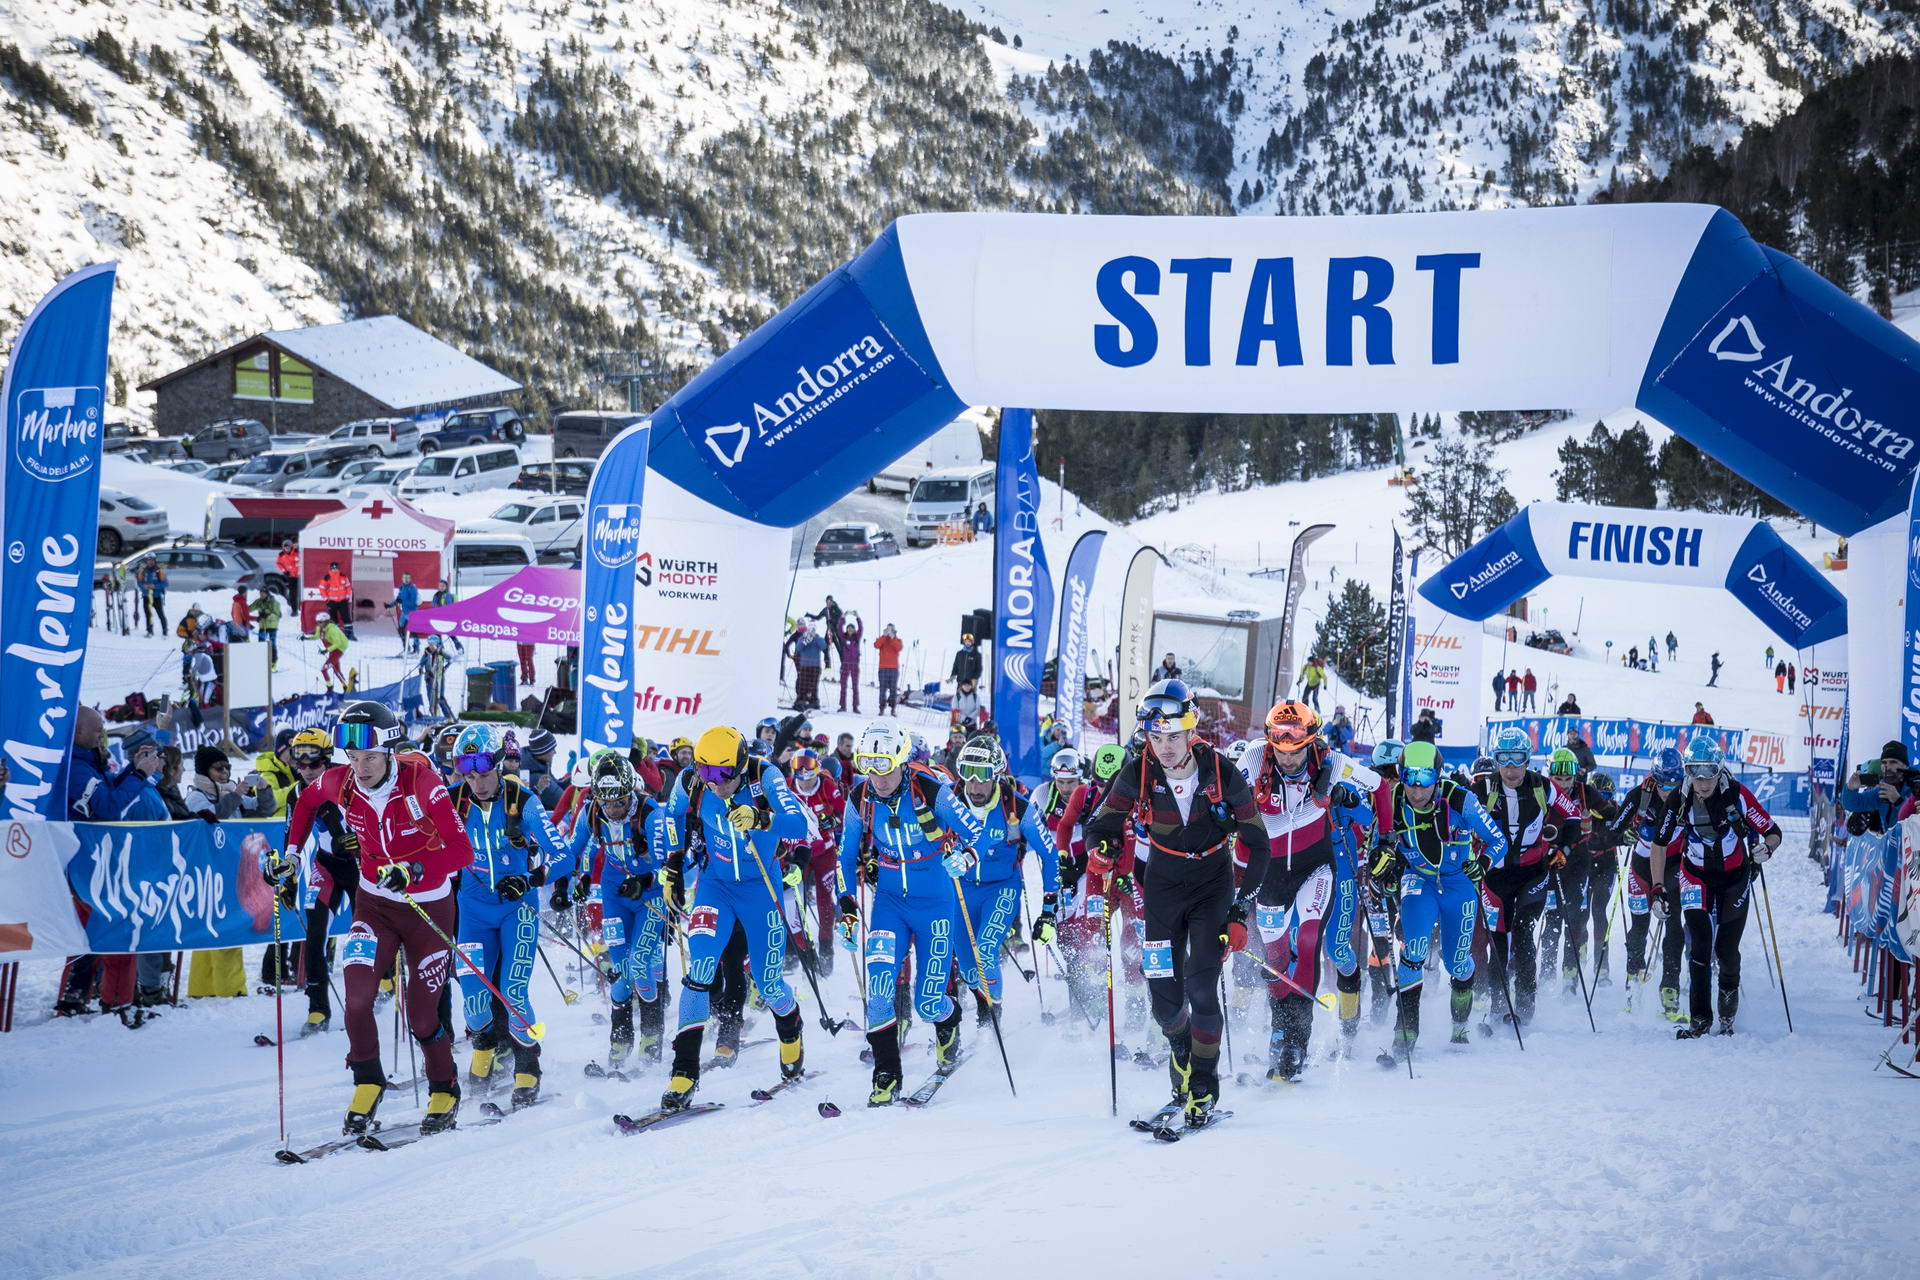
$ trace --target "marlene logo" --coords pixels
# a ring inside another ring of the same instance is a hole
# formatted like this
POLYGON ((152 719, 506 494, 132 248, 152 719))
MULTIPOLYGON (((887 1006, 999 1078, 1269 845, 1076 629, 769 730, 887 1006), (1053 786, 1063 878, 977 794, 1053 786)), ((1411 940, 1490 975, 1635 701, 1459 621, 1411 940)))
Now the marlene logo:
POLYGON ((1707 350, 1719 360, 1746 363, 1757 363, 1765 353, 1765 344, 1759 337, 1749 317, 1741 315, 1729 319, 1727 323, 1709 344, 1707 350), (1745 348, 1729 348, 1728 342, 1737 334, 1744 338, 1746 344, 1745 348))
POLYGON ((602 504, 593 509, 590 520, 589 541, 590 553, 596 562, 609 569, 618 569, 632 561, 637 551, 642 511, 638 504, 602 504))
POLYGON ((25 389, 17 397, 20 425, 14 448, 18 462, 35 479, 50 482, 64 481, 89 472, 96 463, 102 410, 102 395, 96 387, 66 387, 25 389))

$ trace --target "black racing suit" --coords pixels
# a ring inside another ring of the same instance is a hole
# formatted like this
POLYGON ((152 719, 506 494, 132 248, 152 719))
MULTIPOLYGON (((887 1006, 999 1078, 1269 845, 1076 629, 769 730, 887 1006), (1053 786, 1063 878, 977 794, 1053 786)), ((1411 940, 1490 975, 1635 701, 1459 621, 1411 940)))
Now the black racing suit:
POLYGON ((1679 867, 1683 852, 1677 847, 1667 849, 1662 885, 1653 884, 1650 851, 1664 801, 1649 777, 1629 795, 1618 824, 1621 835, 1632 839, 1632 850, 1628 864, 1626 893, 1629 922, 1626 937, 1628 974, 1643 974, 1649 969, 1648 936, 1654 918, 1651 908, 1656 899, 1666 900, 1669 921, 1663 925, 1660 937, 1661 963, 1660 988, 1678 990, 1684 945, 1679 892, 1679 867))
POLYGON ((1606 893, 1610 893, 1615 875, 1608 823, 1617 817, 1617 808, 1599 792, 1580 781, 1564 792, 1552 787, 1548 793, 1549 821, 1557 827, 1556 847, 1565 855, 1566 863, 1548 878, 1555 889, 1555 909, 1547 914, 1542 933, 1542 954, 1550 966, 1564 934, 1563 972, 1580 967, 1580 949, 1585 940, 1589 915, 1595 920, 1596 954, 1603 955, 1599 942, 1606 918, 1606 893))
POLYGON ((1664 846, 1679 841, 1683 849, 1679 871, 1680 895, 1688 949, 1691 1028, 1696 1034, 1710 1027, 1713 1014, 1712 969, 1717 960, 1719 1012, 1724 1026, 1729 1029, 1738 1008, 1741 941, 1757 865, 1746 843, 1748 836, 1763 837, 1776 829, 1770 815, 1749 790, 1723 772, 1709 797, 1696 796, 1691 780, 1682 783, 1664 805, 1654 840, 1664 846))
POLYGON ((1481 885, 1483 918, 1487 926, 1492 1007, 1497 1010, 1513 1001, 1512 1013, 1524 1024, 1532 1019, 1537 994, 1536 929, 1545 905, 1550 882, 1548 830, 1554 821, 1547 807, 1549 784, 1544 776, 1530 769, 1517 788, 1506 788, 1497 770, 1475 781, 1474 793, 1488 815, 1506 836, 1508 853, 1503 865, 1488 870, 1481 885))
POLYGON ((1169 1040, 1175 1090, 1217 1096, 1219 1050, 1224 1021, 1217 991, 1229 914, 1237 910, 1242 917, 1265 875, 1269 858, 1269 838, 1245 776, 1208 745, 1197 741, 1192 748, 1196 773, 1179 784, 1191 790, 1185 815, 1163 768, 1148 750, 1128 756, 1086 830, 1088 846, 1112 859, 1119 874, 1133 874, 1135 831, 1153 847, 1142 877, 1145 937, 1144 964, 1154 1018, 1169 1040), (1236 835, 1247 856, 1242 899, 1235 901, 1232 843, 1236 835))

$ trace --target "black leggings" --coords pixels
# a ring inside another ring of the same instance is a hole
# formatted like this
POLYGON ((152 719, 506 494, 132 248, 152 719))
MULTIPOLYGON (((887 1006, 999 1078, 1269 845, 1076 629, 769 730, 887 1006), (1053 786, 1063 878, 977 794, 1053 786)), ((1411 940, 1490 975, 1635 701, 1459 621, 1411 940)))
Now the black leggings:
POLYGON ((1717 872, 1687 866, 1682 869, 1680 878, 1691 990, 1689 1012, 1696 1025, 1710 1022, 1712 1014, 1711 968, 1718 959, 1722 1017, 1732 1017, 1740 980, 1740 945, 1751 896, 1752 872, 1746 863, 1733 869, 1717 872))
POLYGON ((1171 1040, 1190 1028, 1196 1058, 1217 1058, 1223 1023, 1218 987, 1224 954, 1220 939, 1232 901, 1233 884, 1230 861, 1219 851, 1198 861, 1160 853, 1149 861, 1143 878, 1145 939, 1143 960, 1154 1020, 1171 1040))
MULTIPOLYGON (((1651 871, 1649 861, 1644 855, 1634 855, 1630 861, 1628 887, 1630 920, 1626 936, 1627 966, 1630 973, 1648 969, 1648 935, 1654 918, 1649 908, 1655 892, 1651 886, 1651 871), (1633 914, 1636 900, 1647 897, 1649 909, 1633 914)), ((1665 870, 1665 883, 1658 893, 1668 903, 1669 922, 1661 938, 1661 973, 1659 985, 1664 988, 1678 988, 1685 939, 1681 924, 1679 901, 1678 859, 1670 859, 1665 870)))

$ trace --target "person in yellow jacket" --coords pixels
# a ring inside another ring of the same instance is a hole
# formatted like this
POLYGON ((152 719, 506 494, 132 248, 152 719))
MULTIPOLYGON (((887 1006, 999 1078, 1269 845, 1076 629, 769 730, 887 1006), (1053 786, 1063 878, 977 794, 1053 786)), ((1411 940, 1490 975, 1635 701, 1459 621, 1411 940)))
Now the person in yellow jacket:
POLYGON ((333 618, 322 615, 317 633, 327 655, 320 670, 327 689, 332 691, 334 678, 338 677, 342 693, 349 690, 348 680, 341 663, 348 646, 348 637, 333 618))

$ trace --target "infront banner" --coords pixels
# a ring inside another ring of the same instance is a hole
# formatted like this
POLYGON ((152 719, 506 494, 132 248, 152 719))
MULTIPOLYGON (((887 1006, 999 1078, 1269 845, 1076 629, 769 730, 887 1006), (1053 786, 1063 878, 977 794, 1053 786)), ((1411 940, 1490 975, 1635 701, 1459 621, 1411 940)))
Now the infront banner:
POLYGON ((1053 585, 1040 533, 1039 486, 1034 449, 1034 421, 1031 409, 1005 408, 999 425, 994 528, 995 623, 992 677, 992 716, 999 738, 1005 746, 1010 773, 1024 781, 1035 784, 1043 777, 1039 749, 1039 700, 1053 605, 1053 585))
POLYGON ((170 743, 189 756, 200 747, 217 745, 230 736, 235 746, 245 751, 261 748, 281 729, 329 728, 340 711, 351 702, 363 700, 377 701, 411 718, 424 700, 423 677, 415 672, 395 682, 350 693, 332 691, 300 695, 274 703, 270 713, 267 707, 235 708, 225 720, 212 713, 201 713, 198 724, 187 721, 191 704, 179 704, 169 725, 170 743))
POLYGON ((1150 547, 1141 547, 1132 557, 1124 580, 1116 677, 1118 696, 1117 733, 1122 744, 1128 741, 1135 712, 1150 683, 1153 666, 1152 641, 1155 599, 1154 575, 1159 553, 1150 547))
POLYGON ((579 726, 583 755, 607 746, 625 752, 633 743, 634 685, 634 562, 638 553, 651 423, 640 422, 623 430, 603 451, 590 478, 587 505, 588 526, 583 539, 581 684, 579 702, 579 726))
POLYGON ((1899 511, 1916 461, 1903 407, 1920 401, 1920 344, 1789 258, 1757 245, 1734 217, 1709 205, 1608 205, 1365 216, 1242 218, 969 213, 907 215, 655 410, 652 467, 714 504, 759 522, 790 527, 818 513, 974 403, 1141 412, 1370 412, 1414 402, 1509 410, 1550 404, 1635 405, 1807 516, 1846 535, 1899 511))
MULTIPOLYGON (((1423 583, 1412 600, 1407 681, 1409 698, 1402 730, 1408 738, 1421 712, 1431 710, 1442 726, 1435 742, 1442 747, 1470 747, 1478 743, 1482 687, 1481 670, 1483 633, 1478 621, 1470 621, 1431 603, 1423 583)), ((1419 574, 1419 554, 1415 554, 1414 574, 1419 574)))
POLYGON ((652 478, 629 582, 634 690, 630 706, 633 731, 656 740, 697 736, 717 723, 749 728, 778 704, 784 594, 768 587, 769 568, 788 563, 790 533, 748 522, 712 506, 659 477, 652 478))
POLYGON ((110 311, 116 269, 111 263, 91 266, 66 277, 34 307, 14 344, 0 389, 4 427, 0 475, 0 687, 0 751, 12 767, 5 794, 6 815, 18 819, 66 815, 67 763, 87 646, 98 513, 110 311))
POLYGON ((1800 654, 1799 713, 1805 724, 1802 744, 1805 748, 1813 781, 1829 792, 1845 780, 1847 769, 1844 760, 1850 684, 1849 639, 1836 639, 1823 642, 1800 654))
POLYGON ((8 963, 33 956, 53 957, 83 954, 91 950, 73 905, 73 896, 65 876, 65 863, 77 845, 67 824, 30 821, 9 821, 0 826, 0 840, 7 856, 0 856, 0 963, 8 963))
POLYGON ((1846 600, 1763 520, 1688 511, 1650 510, 1536 502, 1490 532, 1423 583, 1418 590, 1431 604, 1476 622, 1493 616, 1555 575, 1675 585, 1724 588, 1793 649, 1804 649, 1847 634, 1846 600))
POLYGON ((1082 534, 1069 555, 1060 598, 1056 669, 1055 721, 1067 728, 1069 744, 1078 749, 1082 744, 1086 679, 1092 656, 1089 620, 1089 603, 1100 554, 1107 534, 1096 530, 1082 534))

